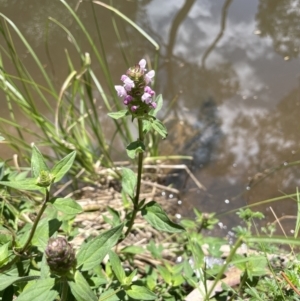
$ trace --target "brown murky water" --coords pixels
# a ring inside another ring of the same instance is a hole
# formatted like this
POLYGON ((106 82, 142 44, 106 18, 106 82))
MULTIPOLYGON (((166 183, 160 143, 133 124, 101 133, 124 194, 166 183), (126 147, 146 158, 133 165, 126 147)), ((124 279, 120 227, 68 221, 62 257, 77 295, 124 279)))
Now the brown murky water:
MULTIPOLYGON (((180 177, 175 184, 183 190, 182 199, 185 214, 194 206, 201 210, 221 212, 274 197, 295 192, 300 183, 300 169, 298 165, 291 167, 291 163, 300 159, 299 147, 300 131, 299 61, 300 41, 300 0, 214 0, 163 0, 123 1, 115 1, 116 7, 139 25, 158 42, 161 48, 156 86, 157 93, 162 93, 167 103, 173 103, 167 122, 171 137, 162 143, 161 150, 164 154, 186 154, 194 156, 194 162, 188 164, 199 181, 208 189, 204 192, 198 189, 191 180, 185 181, 185 176, 180 177)), ((1 12, 11 18, 27 37, 49 72, 52 72, 44 47, 44 34, 46 18, 50 16, 62 21, 70 28, 74 27, 72 20, 59 1, 49 0, 0 0, 1 12)), ((125 67, 111 22, 111 13, 97 6, 96 13, 101 27, 109 62, 117 84, 125 67)), ((75 52, 63 33, 54 26, 50 26, 49 41, 55 77, 58 84, 64 80, 68 72, 64 48, 76 57, 75 52)), ((152 45, 128 25, 119 20, 121 25, 124 47, 132 64, 147 54, 152 59, 155 53, 152 45)), ((295 214, 297 204, 293 199, 270 204, 278 216, 295 214)), ((77 11, 93 35, 96 35, 91 16, 90 4, 82 2, 77 11)), ((21 43, 16 40, 16 45, 31 72, 35 71, 21 43)), ((275 220, 268 206, 259 207, 271 220, 275 220)), ((0 98, 0 115, 5 116, 5 98, 0 98)), ((10 156, 9 152, 1 149, 1 157, 10 156)), ((232 216, 224 219, 224 223, 230 223, 232 216)), ((73 7, 78 3, 74 0, 68 1, 73 7)))

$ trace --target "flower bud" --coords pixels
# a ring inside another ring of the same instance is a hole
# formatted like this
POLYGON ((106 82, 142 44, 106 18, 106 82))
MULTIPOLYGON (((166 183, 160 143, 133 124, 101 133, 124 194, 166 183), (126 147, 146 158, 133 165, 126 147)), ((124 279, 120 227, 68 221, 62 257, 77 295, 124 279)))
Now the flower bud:
POLYGON ((45 251, 47 262, 50 268, 51 272, 59 275, 63 275, 67 273, 76 263, 75 252, 71 244, 69 244, 65 238, 61 237, 55 238, 50 238, 47 246, 45 251))
POLYGON ((49 171, 42 170, 41 172, 40 170, 39 176, 38 176, 36 184, 39 186, 43 187, 47 187, 51 185, 53 182, 53 177, 49 171))

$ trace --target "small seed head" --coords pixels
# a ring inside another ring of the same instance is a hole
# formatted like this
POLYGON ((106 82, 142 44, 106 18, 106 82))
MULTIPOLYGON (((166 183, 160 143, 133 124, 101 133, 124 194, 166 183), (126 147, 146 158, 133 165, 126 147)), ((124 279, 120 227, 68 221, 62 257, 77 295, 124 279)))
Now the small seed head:
POLYGON ((47 246, 45 251, 47 262, 52 272, 59 275, 64 275, 73 268, 76 262, 75 256, 75 252, 71 244, 67 242, 66 238, 60 237, 55 238, 50 238, 47 246))

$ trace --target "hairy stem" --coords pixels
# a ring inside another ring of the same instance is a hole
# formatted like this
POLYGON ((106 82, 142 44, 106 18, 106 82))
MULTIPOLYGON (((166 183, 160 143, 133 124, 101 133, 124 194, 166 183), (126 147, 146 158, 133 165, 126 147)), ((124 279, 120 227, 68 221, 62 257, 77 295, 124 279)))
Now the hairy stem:
POLYGON ((45 198, 40 209, 32 227, 30 234, 24 246, 17 252, 20 254, 24 253, 27 249, 30 244, 32 239, 34 235, 38 224, 45 209, 46 209, 47 203, 49 200, 50 194, 49 196, 49 191, 50 190, 46 189, 46 193, 45 198))
POLYGON ((63 276, 61 279, 62 283, 61 284, 61 297, 60 301, 67 301, 68 289, 68 283, 66 277, 67 276, 63 276))
POLYGON ((0 272, 1 273, 9 269, 16 263, 17 263, 20 257, 19 255, 22 255, 27 249, 30 244, 35 232, 39 221, 43 213, 46 208, 47 203, 49 200, 49 191, 50 190, 46 189, 46 193, 45 198, 42 204, 42 206, 35 220, 33 225, 29 236, 24 246, 19 250, 15 250, 18 255, 13 258, 9 263, 1 267, 0 272))
MULTIPOLYGON (((136 194, 133 200, 133 204, 134 206, 131 217, 130 218, 127 230, 126 229, 125 238, 129 234, 133 226, 136 215, 138 212, 140 208, 139 207, 139 198, 140 194, 141 182, 143 167, 143 152, 139 152, 138 157, 138 168, 137 181, 136 194)), ((142 142, 144 142, 143 123, 142 119, 138 119, 138 128, 139 136, 138 140, 142 142)))

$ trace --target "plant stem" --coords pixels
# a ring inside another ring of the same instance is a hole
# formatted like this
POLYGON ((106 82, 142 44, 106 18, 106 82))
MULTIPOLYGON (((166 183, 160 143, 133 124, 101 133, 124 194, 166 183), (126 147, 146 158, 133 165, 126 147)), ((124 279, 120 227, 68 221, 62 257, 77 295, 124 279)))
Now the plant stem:
POLYGON ((49 200, 49 191, 50 190, 46 189, 46 193, 45 198, 40 209, 32 227, 30 234, 24 246, 17 252, 21 254, 25 252, 30 244, 36 230, 38 224, 45 209, 46 209, 47 203, 49 200))
POLYGON ((222 277, 227 267, 231 261, 234 255, 236 254, 237 250, 241 245, 244 238, 243 236, 239 237, 229 254, 224 265, 223 265, 216 278, 213 284, 209 290, 205 297, 205 301, 208 301, 210 298, 210 296, 214 290, 217 284, 217 283, 222 277))
MULTIPOLYGON (((138 212, 140 208, 139 207, 139 198, 141 185, 141 181, 143 168, 143 152, 139 152, 138 157, 138 168, 137 181, 136 194, 133 200, 133 205, 134 205, 131 217, 125 235, 125 237, 127 237, 131 230, 133 226, 136 215, 138 212)), ((144 142, 143 123, 142 119, 138 119, 138 128, 139 136, 138 140, 142 142, 144 142)))
MULTIPOLYGON (((139 198, 141 185, 142 172, 143 164, 143 152, 139 152, 138 157, 138 169, 137 186, 135 200, 134 204, 136 208, 137 207, 138 207, 139 198)), ((143 125, 143 121, 140 119, 138 119, 138 123, 139 137, 138 141, 144 142, 143 125)))
POLYGON ((43 213, 46 208, 47 203, 49 200, 49 191, 50 190, 46 189, 46 193, 45 198, 43 202, 42 206, 35 220, 33 225, 29 236, 24 246, 19 250, 17 251, 16 249, 16 252, 18 255, 13 258, 9 263, 1 267, 0 272, 1 273, 2 273, 7 270, 17 262, 18 262, 19 258, 19 255, 23 254, 27 249, 30 244, 33 237, 39 221, 43 213))
POLYGON ((67 276, 62 276, 61 279, 62 283, 61 290, 61 297, 60 301, 67 301, 68 289, 68 283, 66 277, 67 276))

